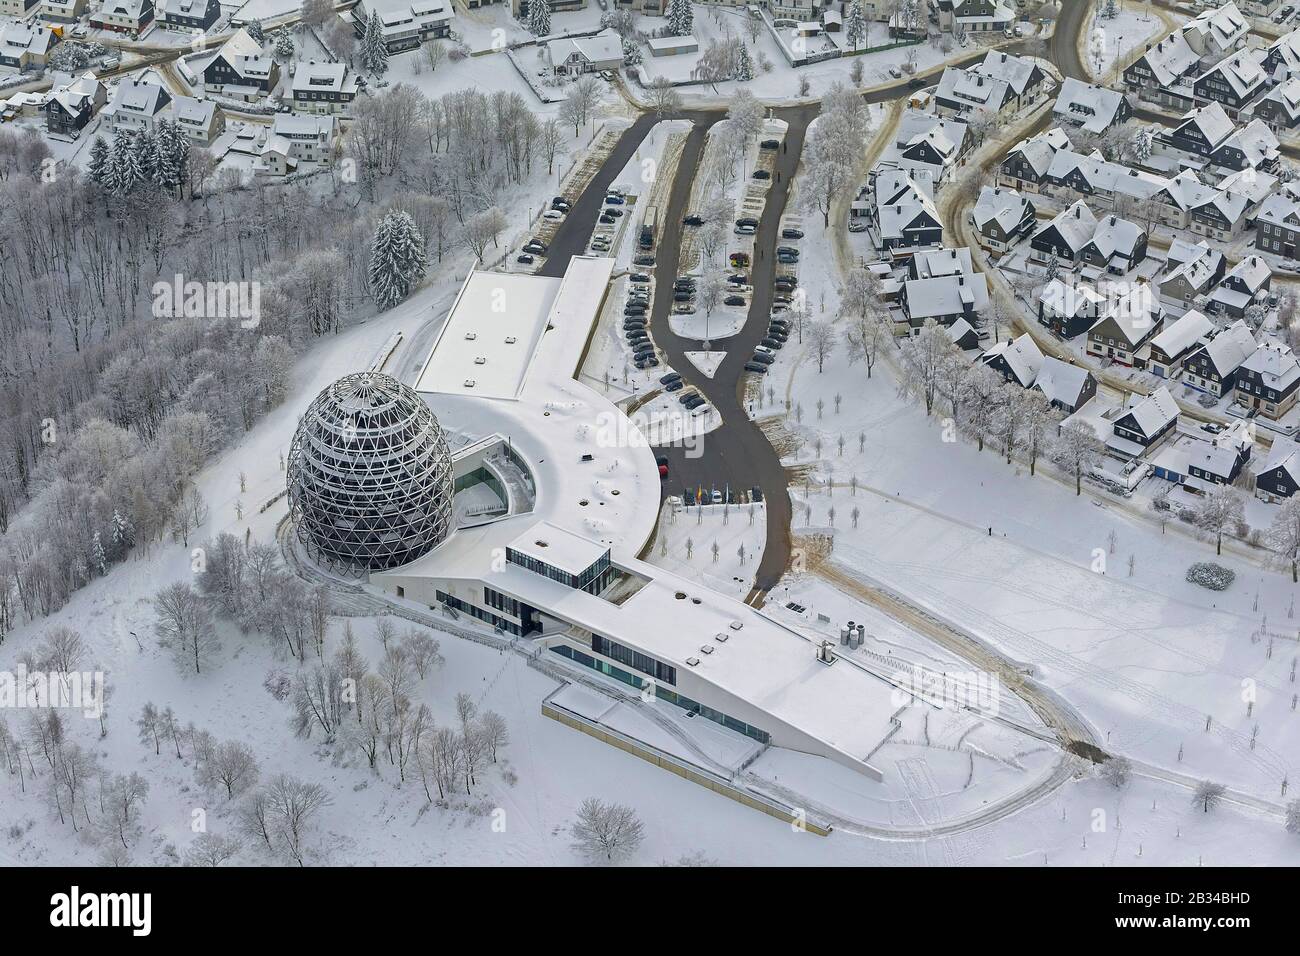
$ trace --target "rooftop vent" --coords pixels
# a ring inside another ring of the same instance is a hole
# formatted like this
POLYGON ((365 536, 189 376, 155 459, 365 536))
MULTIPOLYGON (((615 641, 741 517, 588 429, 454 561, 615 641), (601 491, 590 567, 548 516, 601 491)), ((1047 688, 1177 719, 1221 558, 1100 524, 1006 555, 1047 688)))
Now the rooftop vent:
POLYGON ((700 650, 702 654, 708 655, 712 654, 714 650, 714 646, 706 644, 701 646, 700 650))
POLYGON ((698 657, 687 657, 686 661, 687 665, 693 667, 697 666, 700 662, 698 657))
POLYGON ((464 387, 469 388, 473 388, 477 381, 471 378, 464 380, 464 387))
POLYGON ((475 340, 477 337, 477 333, 472 331, 467 331, 464 336, 466 340, 475 340))

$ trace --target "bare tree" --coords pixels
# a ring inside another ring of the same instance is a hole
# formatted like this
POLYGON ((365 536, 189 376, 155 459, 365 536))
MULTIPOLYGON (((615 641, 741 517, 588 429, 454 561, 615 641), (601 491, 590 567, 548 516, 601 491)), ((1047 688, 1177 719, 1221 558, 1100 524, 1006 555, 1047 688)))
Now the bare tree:
POLYGON ((1285 500, 1278 508, 1266 536, 1269 547, 1284 561, 1289 564, 1294 582, 1300 581, 1297 572, 1297 566, 1300 561, 1300 498, 1293 496, 1285 500))
POLYGON ((1063 468, 1073 475, 1076 483, 1076 495, 1081 495, 1081 477, 1101 460, 1103 446, 1095 431, 1084 422, 1072 422, 1060 428, 1058 438, 1052 443, 1052 458, 1063 468))
POLYGON ((1216 537, 1216 554, 1222 554, 1222 541, 1225 530, 1232 528, 1242 521, 1244 513, 1244 502, 1240 493, 1228 485, 1216 485, 1214 489, 1207 493, 1197 508, 1195 516, 1198 525, 1216 537))
POLYGON ((217 867, 235 857, 243 847, 242 841, 235 838, 227 838, 211 832, 200 834, 191 844, 184 856, 185 865, 191 867, 217 867))
POLYGON ((1128 783, 1132 769, 1131 763, 1127 758, 1120 756, 1112 756, 1102 764, 1100 772, 1103 779, 1117 789, 1121 789, 1128 783))
POLYGON ((632 808, 617 804, 608 804, 596 798, 588 798, 581 804, 572 828, 575 849, 590 858, 598 859, 602 857, 610 863, 632 856, 644 838, 643 827, 632 808))
POLYGON ((304 842, 314 819, 322 809, 332 802, 327 792, 318 784, 308 783, 287 774, 279 774, 266 789, 268 818, 273 822, 275 832, 279 837, 286 852, 301 866, 305 866, 305 851, 304 842))
POLYGON ((1219 805, 1226 793, 1226 789, 1224 785, 1207 780, 1203 780, 1198 783, 1195 789, 1192 804, 1200 806, 1205 814, 1219 805))
POLYGON ((814 321, 809 324, 807 330, 809 349, 817 359, 819 374, 823 372, 825 359, 832 354, 839 340, 834 328, 829 322, 821 321, 814 321))
POLYGON ((258 763, 254 754, 249 746, 239 741, 230 740, 220 744, 214 753, 211 770, 211 777, 225 788, 228 799, 232 799, 245 791, 255 784, 259 773, 258 763))
POLYGON ((171 650, 178 665, 183 669, 193 668, 196 674, 201 673, 203 663, 209 660, 219 647, 209 610, 193 587, 188 582, 178 582, 161 589, 153 600, 157 615, 156 630, 163 644, 171 650))
POLYGON ((494 711, 489 710, 484 713, 480 719, 479 723, 481 735, 493 763, 497 762, 497 749, 508 744, 508 736, 506 723, 503 717, 494 711))

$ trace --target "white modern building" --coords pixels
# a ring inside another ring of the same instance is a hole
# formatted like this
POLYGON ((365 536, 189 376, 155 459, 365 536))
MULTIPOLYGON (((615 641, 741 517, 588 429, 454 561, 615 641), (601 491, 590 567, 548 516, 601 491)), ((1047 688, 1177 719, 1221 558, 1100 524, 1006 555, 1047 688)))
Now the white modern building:
POLYGON ((607 290, 614 260, 579 256, 561 278, 473 271, 466 279, 415 386, 446 430, 462 437, 452 453, 457 497, 481 491, 471 509, 456 503, 457 527, 448 539, 406 566, 371 574, 370 582, 395 598, 473 618, 536 643, 538 651, 641 691, 658 706, 678 706, 758 741, 822 757, 880 781, 869 757, 890 735, 897 706, 893 686, 815 639, 701 583, 638 559, 655 534, 661 493, 656 459, 639 429, 607 397, 575 379, 607 290))

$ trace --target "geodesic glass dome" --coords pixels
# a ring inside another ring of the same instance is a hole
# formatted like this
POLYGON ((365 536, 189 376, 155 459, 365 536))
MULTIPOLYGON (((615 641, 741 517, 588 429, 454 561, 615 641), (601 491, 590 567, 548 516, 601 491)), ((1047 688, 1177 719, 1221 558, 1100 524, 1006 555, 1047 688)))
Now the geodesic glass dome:
POLYGON ((300 539, 314 559, 355 573, 397 567, 423 555, 446 538, 452 526, 453 475, 448 444, 436 417, 416 392, 386 374, 369 372, 346 375, 326 388, 316 397, 300 420, 288 457, 287 484, 291 516, 300 539))

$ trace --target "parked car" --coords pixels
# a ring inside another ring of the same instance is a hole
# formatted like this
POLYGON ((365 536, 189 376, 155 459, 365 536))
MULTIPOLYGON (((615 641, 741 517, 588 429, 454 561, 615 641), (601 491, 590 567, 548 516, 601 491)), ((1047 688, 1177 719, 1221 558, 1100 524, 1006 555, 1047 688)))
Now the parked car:
POLYGON ((774 363, 775 359, 771 354, 764 352, 756 352, 752 357, 751 361, 761 363, 765 365, 770 365, 774 363))
POLYGON ((616 222, 615 218, 603 213, 598 218, 598 222, 602 224, 611 225, 616 222))
POLYGON ((667 384, 670 382, 680 380, 682 379, 682 375, 675 371, 671 371, 660 378, 661 384, 667 384))
POLYGON ((652 280, 648 274, 636 272, 638 273, 631 273, 628 278, 631 283, 648 283, 652 280))
POLYGON ((678 379, 668 382, 665 386, 665 391, 672 392, 682 389, 685 384, 683 380, 678 379))
POLYGON ((746 300, 743 296, 735 295, 729 295, 724 300, 724 304, 728 306, 743 306, 746 304, 746 300))
POLYGON ((561 221, 565 218, 565 214, 561 211, 557 209, 552 209, 545 212, 541 218, 552 221, 561 221))
POLYGON ((533 264, 535 261, 534 255, 523 253, 516 257, 516 262, 523 264, 533 264))
POLYGON ((728 276, 726 281, 730 284, 740 286, 747 285, 749 280, 747 275, 742 273, 737 273, 728 276))
POLYGON ((626 203, 624 197, 616 193, 609 193, 605 199, 605 203, 609 205, 622 205, 626 203))
POLYGON ((705 404, 705 400, 696 394, 689 402, 685 403, 685 407, 689 410, 693 410, 705 404))
POLYGON ((804 237, 804 231, 792 227, 782 228, 781 234, 781 238, 786 239, 799 239, 804 237))
POLYGON ((767 170, 758 169, 753 172, 751 178, 757 180, 767 180, 771 179, 771 175, 767 170))
POLYGON ((748 267, 751 263, 750 257, 748 253, 741 252, 731 253, 729 260, 731 267, 748 267))
POLYGON ((689 302, 684 303, 679 303, 674 306, 673 313, 679 315, 690 315, 695 314, 696 310, 694 304, 689 302))
POLYGON ((764 338, 760 341, 760 345, 774 351, 782 348, 782 341, 770 336, 764 338))
POLYGON ((685 405, 694 398, 698 398, 698 392, 693 391, 685 392, 677 398, 681 404, 685 405))
POLYGON ((654 266, 656 262, 656 257, 652 254, 644 254, 636 256, 633 260, 633 264, 640 266, 654 266))
POLYGON ((523 246, 523 251, 535 254, 545 254, 548 247, 538 239, 534 238, 523 246))
POLYGON ((683 218, 683 225, 687 226, 696 227, 702 226, 704 224, 704 220, 699 215, 689 215, 683 218))
POLYGON ((740 226, 751 226, 756 227, 760 224, 758 218, 748 217, 742 217, 735 220, 735 225, 740 226))
POLYGON ((777 246, 777 253, 791 255, 797 258, 800 254, 799 250, 795 247, 789 246, 777 246))
POLYGON ((620 217, 624 214, 622 209, 615 207, 608 207, 603 210, 603 214, 609 216, 616 218, 620 217))
POLYGON ((798 257, 787 254, 778 253, 777 258, 778 263, 785 264, 798 264, 798 257))
POLYGON ((654 368, 659 366, 659 360, 652 354, 642 359, 634 361, 635 367, 639 369, 654 368))
POLYGON ((849 233, 856 233, 865 232, 869 228, 866 220, 862 217, 850 219, 848 229, 849 233))
POLYGON ((739 236, 751 236, 756 234, 756 227, 752 226, 735 226, 732 233, 739 236))
POLYGON ((765 140, 760 143, 760 149, 778 149, 780 146, 780 141, 773 139, 765 140))
POLYGON ((551 199, 551 208, 560 210, 566 212, 570 210, 570 204, 566 198, 562 196, 551 199))
POLYGON ((751 361, 744 364, 744 369, 751 372, 762 373, 766 373, 768 369, 766 365, 758 362, 751 361))
POLYGON ((892 66, 887 69, 891 77, 898 78, 902 78, 902 72, 900 68, 896 66, 892 66))
POLYGON ((694 296, 694 292, 684 291, 679 291, 674 293, 674 302, 688 302, 693 300, 694 296))

